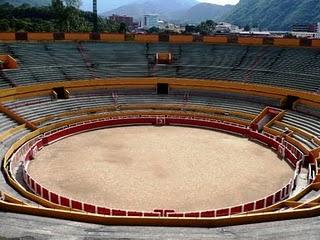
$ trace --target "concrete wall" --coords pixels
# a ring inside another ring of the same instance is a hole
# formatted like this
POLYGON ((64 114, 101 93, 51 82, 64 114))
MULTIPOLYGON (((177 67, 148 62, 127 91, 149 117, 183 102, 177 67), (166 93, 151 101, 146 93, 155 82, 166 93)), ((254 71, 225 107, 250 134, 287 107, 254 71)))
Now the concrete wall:
POLYGON ((320 47, 320 39, 318 40, 312 40, 312 47, 320 47))
POLYGON ((101 41, 112 42, 124 42, 125 40, 125 35, 123 34, 113 34, 105 33, 101 33, 100 35, 101 41))
POLYGON ((16 39, 15 33, 1 33, 0 31, 0 41, 15 41, 16 39))
POLYGON ((224 44, 228 43, 228 38, 224 36, 204 36, 203 38, 203 42, 205 43, 220 44, 224 44))
POLYGON ((154 43, 159 42, 159 35, 143 35, 137 34, 139 35, 135 35, 135 41, 140 42, 152 42, 154 43))
POLYGON ((193 41, 193 36, 191 35, 170 35, 169 38, 169 42, 172 43, 192 43, 193 41))
POLYGON ((296 47, 300 46, 300 41, 299 39, 279 38, 275 38, 274 41, 274 45, 277 46, 287 46, 296 47))
POLYGON ((90 34, 88 33, 65 33, 65 40, 76 41, 89 41, 90 39, 90 34))
POLYGON ((262 45, 263 43, 263 38, 251 37, 239 37, 238 39, 238 43, 244 45, 262 45))
POLYGON ((54 36, 53 33, 28 33, 28 40, 33 41, 50 41, 54 40, 54 36))

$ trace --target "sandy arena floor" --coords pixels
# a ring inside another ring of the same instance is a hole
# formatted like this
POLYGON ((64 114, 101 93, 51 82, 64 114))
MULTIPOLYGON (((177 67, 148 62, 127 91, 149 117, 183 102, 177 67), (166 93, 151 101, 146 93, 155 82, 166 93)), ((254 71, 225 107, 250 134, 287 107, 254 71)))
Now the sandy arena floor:
POLYGON ((132 210, 148 211, 158 208, 173 209, 180 211, 205 210, 231 206, 265 197, 283 187, 293 175, 293 171, 285 162, 278 159, 272 151, 245 139, 222 133, 194 128, 141 126, 106 129, 82 134, 70 137, 45 148, 39 152, 36 159, 30 163, 29 171, 34 178, 44 186, 60 194, 82 201, 112 208, 132 210))

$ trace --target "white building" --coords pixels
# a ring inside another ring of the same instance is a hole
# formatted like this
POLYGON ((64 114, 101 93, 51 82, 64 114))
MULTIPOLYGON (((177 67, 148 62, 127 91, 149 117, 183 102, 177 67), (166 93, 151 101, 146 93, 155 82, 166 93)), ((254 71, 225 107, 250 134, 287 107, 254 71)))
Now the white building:
POLYGON ((248 36, 263 37, 267 37, 271 35, 272 34, 268 31, 243 31, 239 32, 239 35, 242 36, 248 36))
POLYGON ((153 27, 159 27, 159 15, 157 14, 148 14, 144 15, 143 23, 143 27, 146 29, 149 29, 153 27))
POLYGON ((216 32, 225 33, 235 32, 239 32, 240 30, 238 26, 230 24, 231 23, 221 22, 220 22, 216 25, 215 30, 216 32))
POLYGON ((292 35, 298 38, 318 38, 316 39, 320 38, 320 32, 316 33, 317 32, 291 32, 292 35))
POLYGON ((159 23, 159 29, 163 31, 169 31, 177 33, 181 33, 185 31, 185 27, 173 24, 174 23, 171 23, 160 20, 159 23))

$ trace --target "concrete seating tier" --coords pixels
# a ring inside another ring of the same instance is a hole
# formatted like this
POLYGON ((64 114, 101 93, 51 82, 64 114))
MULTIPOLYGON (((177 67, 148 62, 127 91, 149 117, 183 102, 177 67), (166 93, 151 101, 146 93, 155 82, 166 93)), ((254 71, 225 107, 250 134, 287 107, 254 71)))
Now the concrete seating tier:
MULTIPOLYGON (((265 105, 242 100, 233 101, 234 99, 223 98, 218 96, 203 96, 191 95, 187 100, 183 94, 156 95, 155 89, 152 88, 148 89, 139 89, 123 90, 119 89, 109 90, 103 90, 83 92, 71 92, 70 99, 60 100, 51 100, 50 96, 45 96, 9 102, 6 102, 5 105, 12 110, 29 121, 34 121, 51 116, 68 112, 76 111, 100 107, 109 106, 119 107, 130 104, 176 104, 181 105, 181 108, 188 105, 195 105, 211 107, 222 110, 226 112, 242 112, 247 114, 256 115, 267 106, 265 105)), ((55 119, 50 119, 50 123, 54 123, 55 119)), ((57 121, 61 121, 61 119, 57 119, 57 121)))
MULTIPOLYGON (((158 77, 195 78, 213 80, 220 80, 262 84, 314 92, 318 92, 320 84, 320 50, 310 48, 286 48, 267 46, 244 46, 197 44, 176 44, 162 43, 150 44, 126 42, 120 43, 86 42, 79 43, 69 42, 25 43, 0 43, 0 52, 10 54, 18 60, 19 70, 4 70, 4 74, 12 79, 18 85, 25 85, 36 84, 40 82, 48 82, 83 79, 121 77, 158 77), (155 56, 156 52, 173 52, 173 65, 155 65, 155 56)), ((0 77, 0 87, 10 87, 3 77, 0 77)))
POLYGON ((295 112, 287 112, 284 116, 281 121, 292 126, 294 126, 307 132, 317 137, 320 137, 320 128, 319 119, 314 118, 310 116, 303 115, 295 112))
POLYGON ((17 123, 11 119, 3 113, 0 112, 0 135, 3 131, 4 132, 10 129, 18 126, 18 123, 17 123))
MULTIPOLYGON (((0 161, 2 161, 6 153, 12 145, 22 137, 31 132, 31 131, 27 129, 24 129, 12 135, 8 138, 4 140, 0 143, 0 161)), ((29 204, 34 205, 35 205, 33 202, 27 199, 22 196, 6 182, 6 180, 3 174, 1 172, 0 177, 0 190, 5 192, 15 198, 29 204)))
POLYGON ((300 103, 298 103, 295 107, 295 109, 294 110, 303 114, 311 115, 316 117, 319 118, 320 118, 320 109, 316 107, 313 107, 313 106, 300 103))

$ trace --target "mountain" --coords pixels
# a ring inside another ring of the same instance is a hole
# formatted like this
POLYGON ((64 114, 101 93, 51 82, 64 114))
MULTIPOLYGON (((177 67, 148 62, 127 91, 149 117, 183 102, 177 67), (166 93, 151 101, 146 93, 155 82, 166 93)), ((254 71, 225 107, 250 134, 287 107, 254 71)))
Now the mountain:
POLYGON ((196 5, 187 10, 181 18, 182 19, 186 22, 193 23, 199 23, 208 19, 216 21, 221 21, 224 17, 225 15, 230 13, 234 7, 234 5, 225 5, 225 6, 207 3, 200 3, 196 5))
POLYGON ((141 19, 144 14, 156 13, 160 15, 160 17, 167 19, 171 19, 171 17, 179 12, 188 10, 190 8, 198 4, 198 1, 194 0, 146 0, 140 0, 133 3, 128 4, 106 12, 102 14, 105 16, 109 16, 113 14, 125 15, 132 16, 136 19, 141 19))
POLYGON ((318 0, 246 0, 241 0, 234 8, 225 18, 225 20, 241 26, 249 25, 271 30, 290 30, 290 27, 294 24, 300 24, 313 23, 320 22, 320 1, 318 0))
POLYGON ((17 6, 21 5, 25 3, 29 4, 33 6, 42 6, 49 5, 51 4, 51 0, 0 0, 0 5, 5 3, 9 3, 15 6, 17 6))
MULTIPOLYGON (((120 7, 120 6, 129 4, 138 1, 136 0, 107 0, 109 1, 103 0, 98 0, 98 12, 100 13, 112 10, 113 9, 120 7)), ((92 0, 82 0, 81 10, 82 9, 88 11, 92 11, 92 0)))

